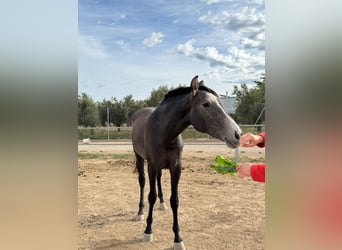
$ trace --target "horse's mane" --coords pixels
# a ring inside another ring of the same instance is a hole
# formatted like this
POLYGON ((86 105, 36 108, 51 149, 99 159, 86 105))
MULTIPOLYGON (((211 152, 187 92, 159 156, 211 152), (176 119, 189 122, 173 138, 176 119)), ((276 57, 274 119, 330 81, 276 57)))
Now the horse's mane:
MULTIPOLYGON (((171 90, 164 95, 164 97, 160 103, 161 104, 165 102, 165 101, 171 97, 172 97, 176 96, 190 93, 192 90, 192 88, 190 87, 180 87, 173 90, 171 90)), ((217 97, 219 97, 217 93, 211 89, 203 85, 201 85, 199 86, 199 90, 201 90, 206 91, 216 96, 217 97)))

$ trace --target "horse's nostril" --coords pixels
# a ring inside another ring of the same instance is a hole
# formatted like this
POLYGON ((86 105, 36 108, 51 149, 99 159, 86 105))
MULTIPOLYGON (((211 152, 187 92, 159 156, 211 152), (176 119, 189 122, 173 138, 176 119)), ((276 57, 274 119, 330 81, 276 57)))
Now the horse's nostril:
POLYGON ((236 131, 235 132, 235 138, 238 140, 240 140, 240 133, 236 131))

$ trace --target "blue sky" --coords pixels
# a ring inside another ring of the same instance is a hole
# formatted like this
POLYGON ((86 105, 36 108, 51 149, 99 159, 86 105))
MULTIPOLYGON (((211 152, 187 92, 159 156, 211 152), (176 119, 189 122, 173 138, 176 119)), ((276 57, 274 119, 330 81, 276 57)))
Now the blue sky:
POLYGON ((193 76, 198 75, 200 80, 204 80, 205 84, 220 94, 231 93, 235 84, 248 83, 260 79, 261 73, 265 72, 265 11, 264 0, 179 0, 173 1, 151 0, 102 0, 79 0, 79 40, 78 93, 86 93, 96 101, 108 100, 115 96, 119 100, 126 96, 131 94, 135 100, 141 100, 147 98, 153 89, 157 89, 161 85, 166 85, 171 88, 189 84, 193 76))

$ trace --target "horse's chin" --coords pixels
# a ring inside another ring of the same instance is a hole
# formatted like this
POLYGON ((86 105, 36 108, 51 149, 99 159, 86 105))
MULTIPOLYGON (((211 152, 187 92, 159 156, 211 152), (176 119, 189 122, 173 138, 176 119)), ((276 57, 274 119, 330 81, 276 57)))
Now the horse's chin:
POLYGON ((235 148, 239 147, 240 143, 241 142, 237 141, 234 143, 232 143, 229 139, 225 137, 223 140, 224 142, 225 140, 226 145, 230 148, 236 149, 235 148))

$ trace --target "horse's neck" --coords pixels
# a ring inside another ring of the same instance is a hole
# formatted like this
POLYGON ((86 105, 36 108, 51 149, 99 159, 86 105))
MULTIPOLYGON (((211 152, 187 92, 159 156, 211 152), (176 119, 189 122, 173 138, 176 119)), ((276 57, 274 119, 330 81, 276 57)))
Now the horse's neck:
POLYGON ((163 113, 165 114, 161 119, 161 124, 160 128, 163 130, 161 132, 165 135, 165 139, 168 141, 174 141, 181 132, 183 131, 191 124, 189 112, 190 112, 190 104, 188 98, 184 97, 183 96, 184 100, 183 102, 179 102, 176 104, 170 102, 163 105, 163 113))

